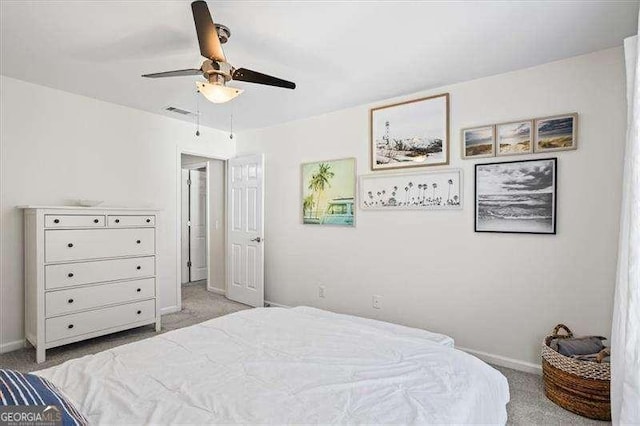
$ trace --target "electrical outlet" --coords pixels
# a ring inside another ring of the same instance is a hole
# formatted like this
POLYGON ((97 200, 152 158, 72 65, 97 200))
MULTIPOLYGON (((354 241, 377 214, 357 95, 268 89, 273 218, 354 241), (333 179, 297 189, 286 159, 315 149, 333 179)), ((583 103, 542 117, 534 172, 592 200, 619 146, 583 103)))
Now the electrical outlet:
POLYGON ((319 285, 318 288, 318 297, 321 298, 325 298, 325 291, 326 289, 324 285, 319 285))
POLYGON ((375 309, 381 309, 381 299, 382 297, 378 295, 373 295, 372 300, 372 307, 375 309))

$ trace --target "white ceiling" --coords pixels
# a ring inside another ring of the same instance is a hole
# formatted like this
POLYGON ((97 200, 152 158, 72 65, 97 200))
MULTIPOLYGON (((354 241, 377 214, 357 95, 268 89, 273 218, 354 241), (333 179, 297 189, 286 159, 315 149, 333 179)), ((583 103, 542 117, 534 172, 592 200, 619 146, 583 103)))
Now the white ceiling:
MULTIPOLYGON (((297 82, 298 88, 294 91, 239 82, 230 83, 246 90, 239 98, 222 106, 200 100, 201 124, 228 130, 230 112, 234 113, 234 129, 263 127, 386 98, 522 68, 619 45, 637 30, 638 1, 472 2, 224 2, 208 1, 214 20, 230 27, 233 35, 224 47, 229 61, 235 66, 248 68, 297 82)), ((161 109, 169 105, 196 110, 195 76, 154 80, 141 78, 140 74, 200 66, 201 61, 189 1, 1 1, 1 74, 139 109, 180 118, 161 109)))

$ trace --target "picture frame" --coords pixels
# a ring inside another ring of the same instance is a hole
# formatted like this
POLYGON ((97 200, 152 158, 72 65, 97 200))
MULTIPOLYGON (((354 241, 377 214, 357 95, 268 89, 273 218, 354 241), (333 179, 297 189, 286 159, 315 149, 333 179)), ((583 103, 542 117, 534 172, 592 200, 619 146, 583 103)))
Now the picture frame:
POLYGON ((443 165, 449 164, 450 149, 449 136, 449 93, 435 95, 373 108, 369 110, 370 132, 369 144, 370 152, 370 166, 372 171, 443 165))
POLYGON ((534 119, 534 153, 554 152, 577 149, 578 137, 578 113, 570 113, 539 118, 534 119))
POLYGON ((474 189, 474 232, 538 234, 556 234, 557 210, 557 158, 541 158, 526 160, 475 164, 474 189))
POLYGON ((461 129, 461 154, 463 159, 481 158, 494 157, 496 150, 496 140, 495 125, 484 125, 461 129))
POLYGON ((530 119, 495 124, 496 144, 496 157, 528 154, 533 153, 533 138, 534 120, 530 119))
POLYGON ((463 174, 460 168, 420 172, 361 175, 359 179, 359 192, 360 208, 364 210, 457 210, 462 209, 464 187, 462 182, 463 174))
POLYGON ((356 175, 357 169, 356 158, 349 157, 337 159, 309 162, 301 164, 301 223, 305 225, 321 225, 355 227, 357 179, 356 175))

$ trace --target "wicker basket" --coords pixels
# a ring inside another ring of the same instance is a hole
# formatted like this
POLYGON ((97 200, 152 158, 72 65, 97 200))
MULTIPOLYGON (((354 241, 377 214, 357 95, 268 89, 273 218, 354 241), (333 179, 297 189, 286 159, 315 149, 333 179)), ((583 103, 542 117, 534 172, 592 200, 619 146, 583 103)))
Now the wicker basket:
POLYGON ((589 418, 601 420, 611 420, 610 401, 610 364, 601 362, 604 357, 610 353, 605 349, 598 355, 597 362, 577 360, 558 353, 549 346, 552 339, 573 337, 571 330, 563 324, 559 324, 554 329, 552 333, 544 339, 542 346, 542 360, 544 387, 545 395, 556 404, 572 412, 589 418), (558 334, 562 328, 566 334, 558 334))

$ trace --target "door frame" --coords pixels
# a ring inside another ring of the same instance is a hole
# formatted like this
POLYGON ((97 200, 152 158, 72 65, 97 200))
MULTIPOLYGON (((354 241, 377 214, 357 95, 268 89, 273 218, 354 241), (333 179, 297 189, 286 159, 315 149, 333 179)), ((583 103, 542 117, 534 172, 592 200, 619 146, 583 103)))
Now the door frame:
MULTIPOLYGON (((175 175, 177 179, 176 204, 177 219, 176 224, 177 228, 176 235, 176 304, 174 309, 163 313, 179 312, 182 308, 182 296, 181 291, 182 287, 181 276, 182 249, 181 245, 182 231, 182 215, 181 211, 182 205, 181 193, 182 189, 181 178, 182 162, 181 160, 182 154, 196 156, 212 160, 217 160, 222 161, 225 165, 225 177, 226 175, 226 165, 228 157, 217 156, 178 146, 176 150, 176 168, 175 175)), ((211 227, 209 218, 210 192, 210 180, 208 163, 197 163, 200 164, 206 164, 207 174, 207 184, 206 188, 207 206, 207 226, 206 230, 207 234, 206 257, 207 261, 207 291, 213 291, 210 289, 211 279, 210 254, 211 237, 210 239, 211 227)), ((226 208, 225 210, 224 224, 226 228, 226 208)), ((224 195, 225 204, 227 197, 225 188, 224 195)), ((226 177, 223 185, 226 187, 226 177)), ((225 233, 225 245, 226 243, 226 231, 225 233)), ((225 288, 226 286, 226 277, 225 279, 225 288)))

